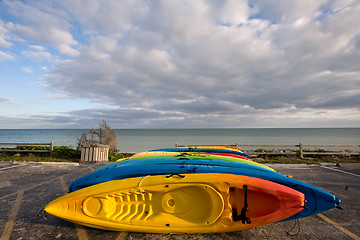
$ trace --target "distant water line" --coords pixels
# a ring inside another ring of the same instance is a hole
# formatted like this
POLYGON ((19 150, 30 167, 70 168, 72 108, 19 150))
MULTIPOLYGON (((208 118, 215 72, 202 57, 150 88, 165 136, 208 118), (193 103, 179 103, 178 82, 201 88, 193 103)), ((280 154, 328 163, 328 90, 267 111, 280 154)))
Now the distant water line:
MULTIPOLYGON (((213 144, 219 145, 228 144, 264 144, 293 145, 301 143, 306 144, 345 145, 356 145, 360 144, 360 128, 253 128, 251 129, 115 129, 119 139, 119 148, 121 152, 139 152, 157 148, 174 147, 176 143, 183 145, 194 144, 192 145, 213 144)), ((55 146, 69 146, 76 148, 78 139, 87 129, 0 129, 0 142, 22 142, 26 143, 39 142, 48 142, 53 141, 55 146)))

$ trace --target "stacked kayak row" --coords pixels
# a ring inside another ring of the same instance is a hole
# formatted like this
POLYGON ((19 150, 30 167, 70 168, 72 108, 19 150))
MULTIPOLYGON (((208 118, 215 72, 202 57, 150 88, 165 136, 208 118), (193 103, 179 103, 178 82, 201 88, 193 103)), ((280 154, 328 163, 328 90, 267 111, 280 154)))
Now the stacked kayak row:
POLYGON ((51 202, 45 207, 45 211, 60 218, 83 225, 107 230, 158 233, 189 233, 237 231, 281 221, 285 221, 310 216, 339 206, 340 200, 334 195, 316 187, 288 177, 278 173, 270 167, 251 161, 246 154, 234 148, 208 147, 198 148, 170 148, 153 150, 137 154, 133 156, 105 166, 77 179, 70 184, 69 189, 70 193, 51 202))

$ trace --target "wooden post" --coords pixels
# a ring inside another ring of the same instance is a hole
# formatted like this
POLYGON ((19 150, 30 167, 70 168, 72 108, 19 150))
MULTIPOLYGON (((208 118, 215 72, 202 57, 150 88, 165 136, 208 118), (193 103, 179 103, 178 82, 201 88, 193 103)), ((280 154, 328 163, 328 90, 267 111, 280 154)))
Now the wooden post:
POLYGON ((53 141, 51 141, 50 144, 50 156, 53 157, 53 141))
POLYGON ((299 143, 299 148, 300 158, 303 159, 303 144, 301 143, 299 143))
POLYGON ((81 147, 81 157, 80 162, 84 162, 85 160, 85 148, 83 147, 81 147))

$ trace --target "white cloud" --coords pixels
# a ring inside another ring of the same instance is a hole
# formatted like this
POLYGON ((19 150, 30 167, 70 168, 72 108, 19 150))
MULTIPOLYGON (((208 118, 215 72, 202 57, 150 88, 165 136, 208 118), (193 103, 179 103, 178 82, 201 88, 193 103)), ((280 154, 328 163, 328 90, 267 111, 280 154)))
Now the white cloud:
POLYGON ((67 56, 69 56, 74 57, 79 55, 79 51, 74 49, 67 44, 60 43, 55 45, 56 47, 60 52, 61 53, 67 56))
POLYGON ((0 37, 0 47, 7 47, 11 46, 11 43, 6 41, 5 42, 5 38, 1 36, 0 37))
POLYGON ((37 61, 42 61, 46 60, 49 61, 53 60, 54 57, 48 52, 47 52, 45 47, 37 45, 31 45, 30 47, 29 45, 29 50, 26 50, 22 51, 22 54, 26 57, 32 60, 37 61))
POLYGON ((0 18, 0 48, 6 48, 12 46, 12 43, 8 41, 8 35, 7 37, 8 33, 8 32, 3 21, 0 18))
POLYGON ((0 61, 4 61, 13 60, 14 58, 13 56, 7 53, 0 51, 0 61))
POLYGON ((131 30, 140 18, 141 20, 146 13, 148 8, 147 2, 143 1, 139 1, 123 0, 125 1, 109 0, 105 2, 98 0, 94 0, 89 3, 89 1, 83 0, 75 1, 65 0, 58 2, 67 12, 71 17, 79 23, 85 34, 93 34, 95 35, 99 33, 108 34, 131 30))
POLYGON ((0 103, 9 103, 13 102, 13 100, 9 98, 1 97, 0 98, 0 103))
POLYGON ((36 45, 30 45, 29 48, 35 51, 37 51, 41 52, 46 51, 46 48, 42 46, 36 45))
POLYGON ((218 12, 218 21, 225 24, 232 24, 237 25, 245 23, 247 23, 250 15, 250 8, 248 4, 248 1, 244 0, 229 0, 224 2, 220 8, 218 12))
POLYGON ((29 74, 32 73, 33 73, 33 69, 30 68, 25 66, 26 67, 22 67, 22 71, 29 74))
POLYGON ((118 46, 118 39, 115 37, 99 36, 97 36, 91 39, 91 47, 93 47, 93 50, 106 53, 110 52, 110 53, 116 50, 118 46))
POLYGON ((77 50, 73 48, 79 43, 75 40, 70 32, 70 25, 66 19, 66 15, 62 10, 52 7, 50 2, 39 2, 39 5, 29 3, 29 5, 20 1, 4 1, 4 3, 8 8, 11 13, 19 19, 19 23, 12 23, 8 24, 12 33, 22 37, 21 38, 33 40, 38 42, 52 45, 63 54, 73 56, 77 54, 77 50))

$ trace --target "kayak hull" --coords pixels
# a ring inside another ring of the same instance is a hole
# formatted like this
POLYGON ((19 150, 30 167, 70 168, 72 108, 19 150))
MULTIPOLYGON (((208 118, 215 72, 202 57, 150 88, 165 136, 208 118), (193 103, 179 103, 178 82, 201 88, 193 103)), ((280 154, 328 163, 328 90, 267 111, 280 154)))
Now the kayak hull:
POLYGON ((158 160, 163 159, 167 161, 176 161, 180 162, 185 161, 192 161, 196 163, 200 161, 206 162, 213 163, 217 161, 223 161, 222 165, 227 165, 227 164, 231 165, 233 163, 240 163, 250 165, 247 167, 257 167, 272 171, 276 171, 275 170, 267 166, 253 161, 240 158, 236 158, 227 156, 218 155, 196 154, 180 154, 174 153, 170 154, 165 154, 134 157, 122 159, 110 165, 119 163, 123 164, 127 163, 131 163, 136 160, 142 160, 154 162, 158 160))
POLYGON ((69 189, 70 192, 108 181, 151 175, 176 174, 197 173, 221 173, 247 176, 259 178, 277 183, 294 189, 304 194, 307 208, 303 209, 300 213, 292 216, 284 220, 290 220, 315 215, 317 214, 339 206, 340 200, 334 195, 314 186, 285 176, 276 172, 254 169, 244 168, 243 165, 239 164, 231 166, 221 166, 194 164, 190 163, 184 164, 180 163, 168 164, 153 164, 149 160, 147 165, 142 165, 133 164, 125 165, 115 165, 100 169, 77 179, 70 184, 69 189))
POLYGON ((239 175, 212 173, 199 174, 169 175, 148 176, 111 181, 92 186, 66 195, 50 203, 45 207, 45 211, 60 218, 87 226, 108 230, 146 232, 151 233, 188 233, 237 231, 273 223, 296 214, 304 209, 304 195, 294 189, 269 181, 257 178, 239 175))

